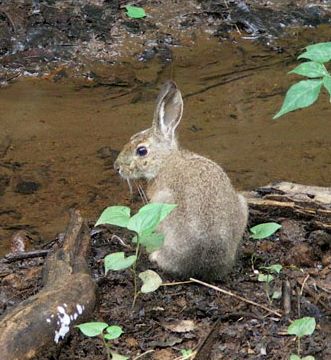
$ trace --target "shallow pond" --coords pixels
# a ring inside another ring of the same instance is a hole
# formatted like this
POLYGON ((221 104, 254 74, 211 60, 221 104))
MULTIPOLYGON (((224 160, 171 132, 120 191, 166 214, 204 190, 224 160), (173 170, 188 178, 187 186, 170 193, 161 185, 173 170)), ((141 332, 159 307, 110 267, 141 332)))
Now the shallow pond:
POLYGON ((131 202, 127 186, 113 171, 112 163, 116 153, 132 134, 150 125, 157 90, 164 80, 171 78, 178 83, 185 100, 184 116, 179 131, 181 143, 186 147, 209 157, 223 166, 238 189, 251 189, 275 180, 284 180, 330 187, 331 171, 331 108, 325 93, 313 107, 287 115, 275 122, 272 117, 280 107, 285 91, 297 78, 286 74, 296 63, 295 56, 301 47, 330 35, 330 29, 323 28, 302 33, 299 45, 296 40, 297 32, 288 40, 287 51, 281 54, 250 41, 220 42, 202 35, 192 44, 174 49, 174 61, 167 65, 155 60, 148 62, 132 62, 114 66, 91 64, 92 80, 70 80, 61 76, 61 70, 42 80, 23 79, 0 90, 0 204, 0 255, 8 251, 10 235, 21 228, 30 232, 35 243, 51 240, 59 232, 63 230, 68 219, 68 210, 73 207, 81 208, 84 216, 93 221, 105 206, 131 202))

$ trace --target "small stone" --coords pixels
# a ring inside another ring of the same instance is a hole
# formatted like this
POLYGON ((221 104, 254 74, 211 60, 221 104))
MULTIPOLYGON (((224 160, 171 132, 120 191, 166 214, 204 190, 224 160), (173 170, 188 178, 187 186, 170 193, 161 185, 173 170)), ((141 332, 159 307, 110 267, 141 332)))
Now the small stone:
POLYGON ((11 241, 11 252, 14 253, 18 253, 27 251, 27 250, 31 245, 31 241, 32 237, 24 230, 19 230, 21 231, 18 231, 12 236, 11 241))
POLYGON ((26 195, 31 194, 32 194, 37 191, 40 187, 41 186, 39 183, 32 181, 19 181, 21 182, 17 183, 15 190, 15 192, 26 195))

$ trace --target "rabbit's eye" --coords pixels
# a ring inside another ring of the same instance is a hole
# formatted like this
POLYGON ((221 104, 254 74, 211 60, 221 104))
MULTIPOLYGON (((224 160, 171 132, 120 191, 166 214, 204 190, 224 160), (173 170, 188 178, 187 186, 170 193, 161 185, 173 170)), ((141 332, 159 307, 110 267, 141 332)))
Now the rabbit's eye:
POLYGON ((142 157, 143 156, 147 155, 148 151, 146 147, 144 146, 140 146, 136 149, 136 153, 137 155, 142 157))

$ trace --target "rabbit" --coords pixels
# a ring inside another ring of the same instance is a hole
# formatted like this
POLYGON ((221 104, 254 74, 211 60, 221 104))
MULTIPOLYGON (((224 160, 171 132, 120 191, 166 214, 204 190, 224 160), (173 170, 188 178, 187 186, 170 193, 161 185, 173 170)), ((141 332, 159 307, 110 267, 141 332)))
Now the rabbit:
POLYGON ((183 111, 183 102, 181 94, 174 81, 167 81, 163 86, 157 99, 153 122, 151 127, 132 136, 130 140, 123 148, 114 164, 115 169, 124 179, 136 179, 143 178, 148 179, 147 196, 151 203, 168 203, 178 205, 159 225, 158 231, 164 235, 164 243, 160 249, 150 254, 150 260, 157 263, 160 268, 171 275, 180 278, 196 277, 202 280, 216 280, 224 278, 232 268, 235 262, 237 250, 247 224, 248 210, 246 199, 235 191, 228 177, 221 167, 214 162, 202 156, 179 147, 175 132, 181 120, 183 111))

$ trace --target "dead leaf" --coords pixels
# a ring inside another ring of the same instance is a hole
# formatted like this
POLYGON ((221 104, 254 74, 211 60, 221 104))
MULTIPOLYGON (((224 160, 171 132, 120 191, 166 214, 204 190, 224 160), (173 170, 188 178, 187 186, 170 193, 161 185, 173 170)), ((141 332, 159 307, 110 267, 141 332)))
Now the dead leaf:
POLYGON ((179 320, 169 323, 165 323, 163 324, 164 328, 173 332, 181 333, 193 331, 194 330, 196 326, 195 327, 194 321, 190 320, 179 320))

